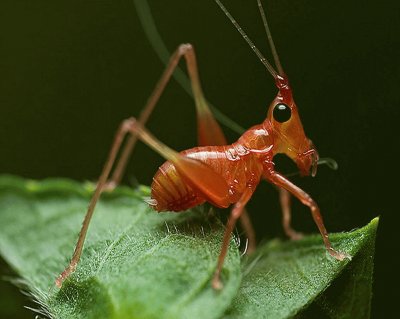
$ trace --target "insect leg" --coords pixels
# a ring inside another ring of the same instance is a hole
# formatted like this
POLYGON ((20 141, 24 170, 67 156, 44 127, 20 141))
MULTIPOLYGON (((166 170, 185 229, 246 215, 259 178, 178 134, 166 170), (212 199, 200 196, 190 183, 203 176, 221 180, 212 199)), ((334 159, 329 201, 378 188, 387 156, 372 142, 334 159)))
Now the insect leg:
POLYGON ((247 250, 246 250, 245 254, 250 254, 254 252, 256 248, 256 235, 250 218, 248 212, 244 207, 242 213, 240 216, 239 221, 242 228, 248 240, 247 250))
POLYGON ((283 228, 285 233, 290 239, 294 240, 298 240, 302 238, 302 234, 294 230, 291 226, 291 196, 289 192, 285 189, 283 188, 278 188, 279 194, 280 204, 282 212, 282 220, 283 228))
POLYGON ((87 232, 94 210, 111 170, 124 137, 128 133, 135 135, 165 158, 173 163, 179 172, 185 179, 189 183, 205 196, 206 199, 217 206, 224 207, 228 207, 230 203, 229 198, 229 188, 225 180, 208 166, 202 162, 191 158, 185 157, 174 151, 159 141, 153 136, 132 117, 123 121, 117 132, 108 157, 91 200, 83 222, 76 246, 73 255, 69 264, 61 274, 56 278, 56 286, 61 287, 64 280, 70 276, 75 270, 80 258, 83 248, 87 232))
MULTIPOLYGON (((181 44, 171 57, 169 62, 165 70, 148 100, 138 119, 139 125, 144 126, 147 121, 160 97, 171 77, 181 58, 184 57, 185 59, 194 97, 197 115, 198 145, 203 146, 226 145, 227 141, 220 126, 214 117, 204 96, 200 81, 195 52, 193 46, 189 44, 181 44)), ((106 188, 110 190, 120 183, 121 179, 129 158, 137 141, 137 134, 132 134, 128 139, 122 151, 113 173, 111 179, 107 184, 106 188)), ((246 210, 244 210, 240 219, 241 224, 249 241, 248 250, 249 253, 255 250, 256 242, 254 229, 246 210)))
POLYGON ((91 200, 86 214, 81 228, 76 246, 72 257, 69 264, 61 274, 57 278, 55 282, 58 287, 61 287, 64 280, 69 277, 70 274, 74 272, 79 261, 82 251, 85 239, 90 222, 94 212, 94 209, 109 175, 114 162, 123 140, 125 136, 130 130, 131 125, 128 120, 122 122, 116 134, 110 151, 102 172, 91 200))
MULTIPOLYGON (((174 151, 163 144, 148 132, 148 131, 138 123, 132 127, 132 133, 137 134, 141 140, 151 147, 162 156, 174 164, 178 171, 193 188, 201 192, 208 201, 219 207, 227 207, 230 205, 229 196, 229 188, 224 179, 210 168, 200 161, 185 157, 174 151)), ((220 272, 229 242, 230 235, 232 231, 238 217, 249 239, 248 252, 255 251, 255 234, 250 220, 245 209, 245 205, 250 198, 253 191, 250 191, 247 198, 244 194, 241 200, 236 204, 231 216, 233 216, 228 223, 218 263, 218 273, 220 272)))
POLYGON ((315 201, 305 192, 280 174, 276 172, 270 172, 270 175, 267 176, 270 181, 276 185, 285 189, 300 200, 303 204, 308 206, 310 208, 312 216, 320 232, 325 246, 330 255, 338 260, 343 260, 346 258, 351 258, 347 254, 334 250, 329 239, 328 233, 324 225, 321 213, 319 208, 315 201))
MULTIPOLYGON (((197 113, 198 144, 201 146, 214 145, 227 145, 227 140, 221 128, 211 112, 206 100, 202 91, 198 73, 196 59, 193 48, 185 56, 187 63, 189 76, 191 80, 192 88, 194 95, 197 113)), ((256 243, 255 232, 248 214, 247 210, 243 207, 240 218, 240 222, 245 233, 248 238, 248 247, 247 252, 250 253, 255 250, 256 243)))
POLYGON ((222 289, 222 284, 220 279, 220 275, 226 254, 230 243, 231 235, 237 220, 243 212, 245 206, 251 197, 254 191, 255 190, 251 188, 247 188, 238 202, 234 205, 227 223, 223 239, 221 250, 218 259, 217 267, 213 276, 212 285, 214 289, 218 290, 222 289))
POLYGON ((173 164, 185 182, 202 194, 206 200, 219 207, 228 207, 230 204, 229 186, 223 177, 213 170, 211 167, 199 160, 184 156, 168 147, 157 139, 134 118, 130 118, 131 123, 130 132, 138 136, 139 139, 173 164))
MULTIPOLYGON (((138 119, 139 122, 143 127, 147 121, 160 97, 171 77, 181 58, 185 58, 194 96, 197 113, 198 123, 198 139, 200 145, 222 145, 226 144, 226 140, 219 125, 214 118, 204 97, 201 86, 198 72, 196 58, 194 49, 191 44, 181 44, 171 57, 169 62, 165 70, 148 100, 138 119)), ((122 177, 126 167, 129 158, 137 141, 137 137, 134 133, 127 140, 107 188, 111 189, 120 183, 122 177)))

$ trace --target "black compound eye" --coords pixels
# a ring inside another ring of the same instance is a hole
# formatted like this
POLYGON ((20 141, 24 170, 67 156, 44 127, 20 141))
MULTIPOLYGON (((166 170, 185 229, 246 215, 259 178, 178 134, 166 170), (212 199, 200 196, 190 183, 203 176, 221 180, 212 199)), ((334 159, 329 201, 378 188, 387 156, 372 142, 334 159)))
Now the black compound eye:
POLYGON ((291 117, 291 110, 289 106, 285 104, 281 103, 279 103, 274 107, 273 114, 274 119, 278 122, 282 123, 288 121, 291 117))

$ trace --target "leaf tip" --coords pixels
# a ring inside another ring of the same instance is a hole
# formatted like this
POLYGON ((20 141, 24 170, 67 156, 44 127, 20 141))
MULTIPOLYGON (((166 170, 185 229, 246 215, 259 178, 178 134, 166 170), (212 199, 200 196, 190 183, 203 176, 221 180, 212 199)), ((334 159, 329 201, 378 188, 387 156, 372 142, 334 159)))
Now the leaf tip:
POLYGON ((378 216, 373 219, 371 221, 368 225, 368 226, 376 228, 378 227, 380 219, 380 216, 378 216))

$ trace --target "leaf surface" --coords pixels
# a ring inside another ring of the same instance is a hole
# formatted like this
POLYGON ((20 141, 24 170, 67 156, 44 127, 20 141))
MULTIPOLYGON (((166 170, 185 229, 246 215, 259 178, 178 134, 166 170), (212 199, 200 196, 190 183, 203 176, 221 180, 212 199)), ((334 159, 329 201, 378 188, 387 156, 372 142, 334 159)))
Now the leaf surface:
POLYGON ((0 182, 0 250, 2 255, 23 279, 43 307, 42 311, 55 318, 163 318, 219 318, 230 304, 240 284, 240 261, 237 248, 232 244, 224 267, 223 278, 226 287, 220 294, 211 289, 210 281, 215 267, 224 228, 219 222, 216 227, 198 216, 205 215, 194 211, 188 219, 187 214, 155 213, 142 199, 149 194, 147 187, 136 192, 123 187, 110 194, 104 194, 98 205, 90 228, 80 264, 70 279, 65 282, 61 290, 55 287, 54 280, 67 264, 72 253, 93 185, 82 185, 68 180, 26 181, 12 177, 1 177, 0 182))
POLYGON ((111 193, 105 193, 99 203, 90 228, 81 261, 76 272, 64 284, 61 290, 55 287, 54 280, 69 261, 93 186, 62 179, 52 179, 39 182, 8 176, 0 176, 0 253, 22 279, 25 288, 33 294, 40 306, 40 311, 53 318, 277 318, 366 318, 370 316, 374 248, 378 218, 360 229, 348 233, 332 234, 331 239, 335 248, 351 255, 354 259, 340 262, 327 255, 319 235, 308 236, 297 242, 273 240, 259 247, 251 257, 243 259, 241 267, 237 245, 231 244, 223 272, 224 289, 218 293, 212 290, 210 282, 219 252, 224 229, 219 221, 207 219, 202 207, 183 214, 165 213, 156 215, 142 199, 150 194, 146 186, 135 191, 122 187, 111 193))
POLYGON ((372 292, 373 261, 375 242, 375 236, 379 219, 375 218, 367 226, 349 233, 332 234, 331 240, 335 248, 352 256, 352 260, 337 261, 328 254, 321 243, 321 236, 313 235, 296 242, 281 242, 277 240, 268 243, 259 248, 253 256, 244 262, 242 284, 238 294, 225 318, 291 318, 297 316, 301 318, 349 318, 360 319, 369 318, 372 292))

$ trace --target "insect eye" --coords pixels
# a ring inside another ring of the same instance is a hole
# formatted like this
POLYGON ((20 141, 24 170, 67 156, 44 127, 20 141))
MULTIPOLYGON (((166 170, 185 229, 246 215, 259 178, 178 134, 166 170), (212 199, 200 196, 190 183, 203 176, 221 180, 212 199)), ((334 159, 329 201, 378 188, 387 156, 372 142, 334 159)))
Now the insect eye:
POLYGON ((289 106, 285 104, 281 103, 280 103, 276 105, 273 111, 273 116, 276 121, 281 123, 285 122, 289 120, 291 116, 291 110, 289 106))

